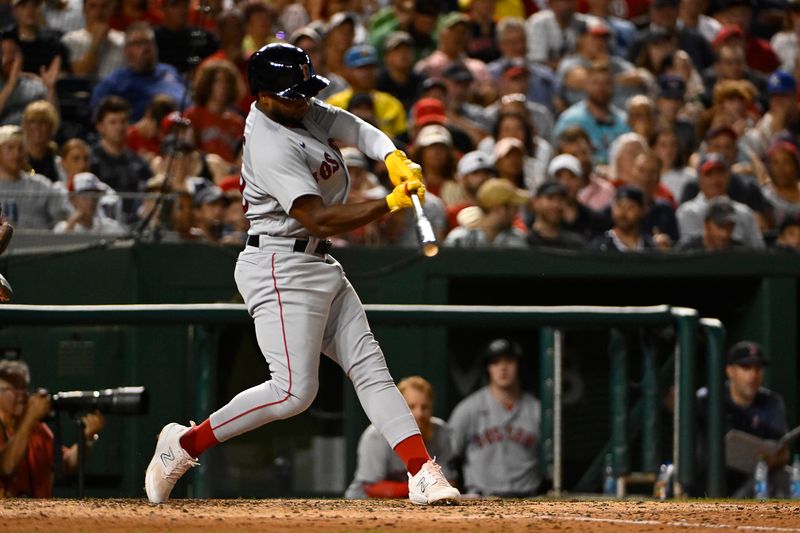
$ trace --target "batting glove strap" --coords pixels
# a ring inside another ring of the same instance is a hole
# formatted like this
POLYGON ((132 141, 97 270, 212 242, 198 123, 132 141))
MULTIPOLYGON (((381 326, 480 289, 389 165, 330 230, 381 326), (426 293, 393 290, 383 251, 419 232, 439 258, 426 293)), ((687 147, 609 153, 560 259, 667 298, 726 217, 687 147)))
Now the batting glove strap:
POLYGON ((422 174, 420 165, 411 161, 403 151, 396 149, 387 156, 385 161, 391 182, 396 186, 408 180, 422 180, 422 174))

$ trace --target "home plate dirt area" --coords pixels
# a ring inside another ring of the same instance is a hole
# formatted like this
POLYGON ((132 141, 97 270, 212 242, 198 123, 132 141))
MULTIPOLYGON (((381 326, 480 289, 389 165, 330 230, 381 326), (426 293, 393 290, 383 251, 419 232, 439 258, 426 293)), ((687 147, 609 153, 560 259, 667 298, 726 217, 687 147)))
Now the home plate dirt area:
POLYGON ((438 507, 417 507, 407 501, 393 500, 344 501, 336 500, 174 500, 160 506, 152 505, 143 500, 101 499, 57 500, 4 499, 0 503, 0 532, 152 532, 248 532, 253 531, 298 533, 309 532, 468 532, 631 531, 671 532, 702 531, 800 532, 800 501, 733 502, 704 501, 568 500, 464 500, 459 506, 438 507))

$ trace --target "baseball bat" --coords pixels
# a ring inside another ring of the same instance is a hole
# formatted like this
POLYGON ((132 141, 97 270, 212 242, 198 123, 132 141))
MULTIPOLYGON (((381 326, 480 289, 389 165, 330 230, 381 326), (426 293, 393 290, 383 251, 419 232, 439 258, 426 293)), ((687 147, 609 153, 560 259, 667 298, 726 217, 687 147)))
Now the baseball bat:
POLYGON ((13 295, 13 291, 10 284, 5 277, 0 274, 0 303, 4 303, 10 301, 13 295))
POLYGON ((432 257, 438 254, 439 249, 433 229, 431 224, 424 212, 420 201, 418 195, 415 193, 410 195, 414 208, 417 232, 424 255, 428 257, 432 257))

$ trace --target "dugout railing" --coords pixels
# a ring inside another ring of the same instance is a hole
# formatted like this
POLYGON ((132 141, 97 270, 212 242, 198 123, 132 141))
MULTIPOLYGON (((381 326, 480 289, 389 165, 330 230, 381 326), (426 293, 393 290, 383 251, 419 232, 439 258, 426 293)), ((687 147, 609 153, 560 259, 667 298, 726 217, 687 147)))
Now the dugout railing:
MULTIPOLYGON (((677 334, 674 362, 675 401, 673 426, 674 432, 673 456, 676 494, 680 496, 695 478, 695 400, 698 332, 703 331, 707 340, 708 405, 707 496, 718 497, 724 495, 723 412, 723 370, 724 331, 720 322, 713 319, 700 319, 696 310, 667 306, 629 307, 573 306, 473 306, 451 305, 365 305, 367 313, 372 325, 465 326, 539 328, 540 350, 539 378, 542 407, 541 434, 541 470, 552 482, 553 492, 558 495, 563 491, 562 372, 564 330, 579 327, 623 327, 674 326, 677 334)), ((197 417, 204 417, 213 409, 212 386, 215 370, 210 348, 216 324, 247 323, 251 320, 243 304, 157 304, 153 305, 102 305, 70 306, 0 305, 0 325, 149 325, 186 324, 191 346, 197 346, 195 373, 197 417)), ((631 415, 626 395, 627 381, 625 351, 612 349, 611 447, 616 475, 625 474, 630 452, 628 419, 631 415)), ((637 413, 643 426, 642 437, 643 451, 652 445, 654 432, 648 429, 655 418, 657 399, 653 394, 656 370, 652 355, 645 353, 643 384, 648 385, 637 413)), ((204 470, 201 466, 195 477, 193 494, 206 495, 204 470)))

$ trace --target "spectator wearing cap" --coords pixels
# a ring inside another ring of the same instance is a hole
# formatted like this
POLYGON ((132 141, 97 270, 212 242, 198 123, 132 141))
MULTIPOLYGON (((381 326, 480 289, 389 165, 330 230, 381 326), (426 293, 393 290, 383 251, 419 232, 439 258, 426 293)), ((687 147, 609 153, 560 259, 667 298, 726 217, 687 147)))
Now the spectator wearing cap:
POLYGON ((561 59, 574 51, 577 43, 579 32, 579 24, 587 20, 589 16, 576 12, 576 0, 548 0, 548 8, 532 15, 526 20, 527 44, 527 56, 529 61, 546 65, 552 70, 556 70, 561 59))
POLYGON ((793 73, 797 71, 800 46, 798 39, 798 33, 800 30, 800 0, 789 0, 787 8, 784 14, 785 22, 783 30, 772 36, 770 44, 780 60, 780 69, 786 72, 793 73))
MULTIPOLYGON (((546 178, 547 164, 552 157, 553 149, 549 142, 538 135, 528 115, 517 111, 506 111, 500 113, 496 120, 491 136, 486 138, 479 144, 478 148, 488 153, 493 153, 498 143, 505 139, 510 138, 520 141, 524 148, 522 156, 522 176, 520 180, 515 174, 508 174, 504 177, 511 179, 513 175, 516 185, 532 191, 546 178)), ((508 171, 504 167, 503 174, 508 171)))
POLYGON ((748 81, 756 87, 759 95, 766 94, 767 82, 764 75, 748 67, 744 49, 741 39, 726 39, 715 47, 716 55, 714 64, 701 72, 707 95, 712 95, 718 82, 726 80, 743 80, 748 81))
MULTIPOLYGON (((579 163, 579 168, 571 161, 566 167, 574 170, 581 169, 575 174, 580 183, 577 198, 580 203, 593 210, 599 212, 604 210, 609 206, 616 188, 606 179, 597 174, 594 170, 591 142, 585 131, 579 127, 573 126, 563 131, 557 140, 557 153, 573 156, 579 163)), ((554 172, 548 168, 548 174, 552 179, 554 172)))
POLYGON ((797 84, 794 77, 787 72, 778 70, 771 74, 768 80, 767 92, 768 96, 768 110, 754 126, 745 132, 743 140, 746 145, 762 158, 766 155, 769 148, 779 135, 790 133, 795 139, 800 138, 800 115, 798 111, 797 92, 797 84))
POLYGON ((193 177, 186 180, 186 188, 192 196, 193 212, 193 222, 192 233, 202 240, 215 243, 219 242, 223 239, 224 222, 227 205, 227 200, 222 190, 212 182, 204 178, 193 177))
POLYGON ((490 342, 484 351, 483 358, 488 378, 488 384, 465 398, 454 409, 448 422, 454 431, 454 446, 456 455, 462 459, 462 483, 465 493, 487 497, 529 497, 535 495, 541 482, 541 476, 538 469, 539 461, 541 408, 539 400, 529 393, 523 390, 520 381, 523 352, 519 344, 513 340, 501 338, 490 342))
POLYGON ((455 179, 456 161, 452 138, 449 132, 444 126, 432 123, 423 127, 414 139, 412 154, 412 160, 416 161, 421 165, 425 183, 427 190, 441 199, 447 206, 459 203, 464 199, 463 189, 455 179))
POLYGON ((114 0, 84 0, 83 5, 83 15, 85 19, 85 26, 66 33, 62 38, 62 42, 66 47, 70 55, 73 74, 81 76, 92 76, 100 78, 106 77, 119 68, 124 67, 124 34, 120 31, 112 29, 109 26, 114 7, 114 0))
MULTIPOLYGON (((706 154, 701 160, 698 169, 698 183, 700 191, 694 198, 680 205, 676 213, 681 238, 686 241, 702 234, 705 214, 708 208, 708 202, 713 198, 727 196, 728 187, 730 180, 729 166, 724 156, 718 153, 711 152, 706 154)), ((754 212, 746 205, 733 200, 731 202, 735 210, 736 224, 733 234, 733 238, 741 242, 745 247, 756 249, 764 248, 764 242, 754 212)))
POLYGON ((800 213, 800 155, 796 144, 788 140, 780 140, 773 143, 768 152, 768 159, 769 179, 762 186, 764 197, 770 206, 774 220, 779 222, 787 216, 800 213))
POLYGON ((567 153, 562 153, 552 160, 548 168, 548 178, 558 182, 564 187, 565 195, 562 225, 564 229, 580 235, 588 242, 606 230, 609 226, 607 218, 597 211, 588 207, 579 201, 579 193, 585 186, 585 168, 577 157, 567 153))
POLYGON ((58 222, 53 229, 54 233, 89 233, 99 235, 120 235, 124 234, 124 229, 120 223, 106 215, 102 209, 98 209, 101 197, 108 193, 113 194, 113 190, 105 184, 101 182, 97 176, 89 172, 83 172, 74 176, 72 190, 70 194, 70 201, 74 209, 68 219, 58 222))
POLYGON ((800 253, 800 214, 795 213, 784 217, 780 222, 778 229, 778 235, 775 244, 775 250, 783 252, 800 253))
POLYGON ((491 121, 485 109, 479 105, 471 103, 472 97, 475 93, 476 88, 474 83, 475 79, 470 70, 462 62, 455 62, 443 70, 442 76, 446 89, 446 98, 445 102, 446 112, 451 123, 457 126, 469 134, 473 142, 477 144, 487 135, 491 128, 491 121))
MULTIPOLYGON (((662 74, 656 80, 655 111, 659 127, 673 130, 680 147, 681 153, 685 159, 695 151, 698 143, 693 122, 687 120, 687 84, 683 78, 674 74, 662 74)), ((671 164, 668 168, 672 168, 671 164)))
POLYGON ((244 54, 248 57, 267 44, 277 41, 273 27, 276 17, 276 13, 273 7, 268 3, 258 0, 249 0, 245 3, 243 11, 245 26, 245 33, 242 42, 242 47, 244 54))
POLYGON ((455 63, 462 64, 470 73, 474 81, 479 85, 489 83, 490 79, 485 63, 477 59, 470 58, 466 52, 470 34, 470 20, 468 16, 457 11, 453 11, 441 17, 438 26, 438 40, 437 49, 428 56, 418 61, 414 67, 414 71, 425 77, 446 77, 444 73, 447 68, 455 63))
POLYGON ((662 197, 669 192, 660 184, 661 162, 655 153, 648 149, 636 157, 634 161, 630 184, 642 191, 645 211, 642 221, 642 231, 651 236, 655 246, 661 249, 670 249, 679 239, 679 233, 675 213, 676 204, 662 197))
MULTIPOLYGON (((246 87, 246 67, 248 56, 241 45, 245 35, 245 22, 243 13, 237 8, 223 10, 216 18, 216 29, 219 39, 219 49, 207 57, 199 64, 200 68, 208 62, 218 60, 227 60, 235 66, 241 85, 246 87)), ((240 113, 246 117, 253 99, 248 91, 244 91, 237 105, 240 113)), ((316 65, 317 61, 312 62, 316 65)))
MULTIPOLYGON (((487 64, 487 70, 494 81, 499 83, 505 79, 514 80, 521 76, 526 76, 524 85, 525 89, 524 94, 531 103, 535 103, 545 107, 552 114, 556 109, 556 99, 558 95, 558 87, 552 72, 548 67, 527 60, 526 33, 524 21, 516 18, 508 17, 500 20, 497 25, 497 39, 501 57, 487 64)), ((502 90, 502 94, 510 94, 517 91, 502 90)))
POLYGON ((526 115, 533 128, 535 135, 550 143, 552 142, 554 125, 553 115, 549 109, 540 103, 527 100, 526 94, 529 78, 525 76, 523 70, 519 67, 509 67, 499 86, 501 96, 499 100, 485 108, 486 116, 495 126, 500 115, 508 113, 516 113, 526 115))
MULTIPOLYGON (((726 381, 724 388, 724 426, 726 433, 732 430, 743 432, 762 439, 777 441, 788 431, 785 404, 781 395, 763 386, 764 378, 764 367, 770 363, 761 345, 751 341, 740 341, 733 345, 728 352, 725 369, 726 381)), ((789 481, 790 477, 787 466, 790 456, 788 444, 776 452, 762 454, 769 467, 768 488, 771 497, 788 497, 789 481)), ((754 498, 754 482, 752 473, 745 474, 728 467, 726 471, 728 496, 736 498, 754 498)), ((697 464, 706 465, 702 451, 707 449, 705 431, 708 415, 708 389, 704 387, 697 391, 697 408, 698 450, 702 453, 697 464)), ((705 479, 704 472, 698 472, 698 479, 705 479)), ((739 453, 754 453, 753 450, 740 450, 739 453)))
POLYGON ((390 137, 398 138, 407 132, 406 113, 402 103, 396 98, 390 94, 376 89, 376 83, 378 60, 376 50, 372 45, 364 44, 351 47, 345 54, 345 64, 347 68, 346 77, 350 84, 350 88, 333 95, 327 99, 327 103, 346 110, 354 93, 367 93, 372 96, 374 104, 374 115, 377 121, 375 125, 390 137))
POLYGON ((661 171, 660 182, 676 200, 682 198, 684 189, 687 184, 696 180, 696 174, 694 170, 686 166, 686 158, 674 129, 666 125, 656 131, 651 142, 653 151, 661 162, 661 171))
POLYGON ((42 8, 43 0, 12 0, 12 13, 15 23, 4 31, 14 34, 18 42, 23 59, 22 71, 46 78, 55 79, 61 72, 67 72, 71 71, 69 51, 61 42, 61 33, 42 26, 41 22, 43 18, 42 8))
POLYGON ((49 101, 41 100, 32 103, 27 106, 23 115, 23 122, 22 126, 24 134, 27 160, 32 170, 36 173, 44 176, 54 182, 63 181, 63 176, 59 174, 58 157, 57 153, 58 147, 54 140, 55 134, 58 130, 60 121, 57 109, 49 101))
POLYGON ((140 191, 146 182, 152 175, 149 166, 145 160, 127 148, 126 144, 131 108, 125 100, 116 96, 109 96, 102 100, 95 110, 94 122, 99 138, 92 147, 91 171, 114 190, 127 193, 140 191))
POLYGON ((724 27, 714 40, 719 39, 728 29, 737 29, 743 36, 747 63, 749 67, 762 73, 768 74, 779 68, 780 62, 769 42, 757 36, 751 31, 755 4, 754 0, 719 0, 715 3, 716 9, 712 14, 724 27))
POLYGON ((413 49, 415 62, 431 54, 436 48, 436 42, 433 38, 440 10, 439 3, 427 0, 397 0, 375 13, 370 19, 369 32, 371 42, 379 52, 383 52, 386 38, 395 31, 404 31, 410 34, 414 42, 413 49))
POLYGON ((680 0, 679 7, 678 24, 695 30, 709 43, 713 41, 722 28, 722 24, 716 19, 706 14, 711 0, 680 0))
POLYGON ((481 185, 477 193, 478 206, 483 210, 483 216, 475 227, 458 226, 450 232, 444 242, 444 246, 466 248, 486 247, 499 248, 521 248, 526 247, 524 232, 515 226, 515 222, 519 216, 520 208, 528 203, 530 196, 528 192, 517 188, 510 182, 502 178, 490 178, 481 185))
POLYGON ((149 104, 143 117, 129 126, 126 144, 128 148, 149 162, 159 153, 162 140, 162 121, 177 109, 177 104, 168 95, 156 95, 149 104))
POLYGON ((358 22, 355 15, 348 11, 342 11, 333 15, 325 26, 323 34, 322 63, 328 72, 332 72, 347 78, 348 65, 345 57, 347 53, 357 43, 355 38, 358 22))
POLYGON ((11 218, 8 222, 22 230, 51 230, 56 223, 66 218, 71 212, 64 189, 54 185, 50 180, 38 174, 30 174, 24 170, 24 161, 25 151, 22 131, 17 125, 0 126, 0 201, 3 205, 4 214, 10 211, 9 204, 16 204, 16 219, 11 218))
POLYGON ((603 62, 607 63, 614 78, 615 89, 613 99, 613 104, 623 110, 628 99, 634 95, 643 93, 652 82, 652 76, 644 69, 638 69, 624 59, 610 54, 611 29, 604 20, 592 17, 585 22, 578 23, 578 38, 575 51, 562 59, 556 71, 556 79, 566 106, 570 106, 585 98, 588 79, 588 68, 595 62, 603 62))
POLYGON ((412 106, 412 139, 416 137, 421 129, 430 124, 436 124, 444 126, 448 131, 452 137, 453 145, 458 152, 464 153, 475 150, 475 144, 470 137, 463 129, 452 123, 447 114, 445 104, 443 98, 423 96, 412 106))
MULTIPOLYGON (((147 106, 156 94, 167 94, 176 102, 182 101, 186 88, 177 70, 171 65, 159 62, 154 32, 148 24, 140 22, 130 25, 125 31, 125 45, 124 49, 126 65, 100 81, 93 89, 90 105, 95 110, 106 96, 113 95, 124 98, 131 106, 130 118, 136 122, 143 116, 147 106)), ((108 177, 100 175, 104 180, 108 177)))
POLYGON ((408 113, 419 96, 420 88, 425 78, 413 71, 414 64, 413 47, 414 42, 412 36, 406 32, 398 31, 389 35, 385 41, 383 58, 384 64, 379 71, 376 83, 376 89, 390 94, 399 100, 408 113))
POLYGON ((244 133, 244 120, 235 109, 245 90, 235 66, 225 59, 204 62, 197 70, 194 77, 193 105, 186 110, 185 116, 191 123, 199 149, 208 154, 215 154, 228 163, 234 162, 234 148, 244 133))
POLYGON ((676 48, 686 52, 695 68, 701 72, 712 64, 714 55, 710 45, 696 30, 678 23, 678 7, 681 0, 653 0, 650 4, 650 24, 645 30, 639 33, 637 38, 630 46, 628 59, 635 64, 641 49, 657 35, 664 31, 669 39, 673 41, 676 48))
POLYGON ((617 189, 611 208, 612 228, 590 242, 589 249, 602 252, 618 252, 625 253, 649 251, 657 248, 651 236, 642 230, 642 224, 645 214, 644 195, 640 189, 629 185, 623 185, 617 189))
POLYGON ((481 185, 491 178, 496 177, 493 158, 484 152, 475 150, 464 154, 458 162, 457 171, 457 180, 463 189, 464 199, 460 202, 448 206, 448 220, 450 229, 460 225, 457 218, 460 212, 466 208, 478 205, 477 193, 481 185))
POLYGON ((468 11, 469 23, 469 37, 466 49, 468 57, 474 58, 486 64, 499 58, 500 54, 497 44, 497 33, 495 13, 496 0, 470 0, 468 11))
MULTIPOLYGON (((576 233, 565 230, 562 226, 564 221, 564 210, 566 199, 566 189, 560 182, 553 180, 547 180, 537 188, 531 204, 534 217, 534 221, 526 237, 527 244, 536 248, 540 247, 579 250, 584 249, 587 244, 585 239, 576 233)), ((550 163, 556 171, 564 163, 556 158, 550 163)))
POLYGON ((635 38, 637 32, 636 27, 630 20, 612 15, 612 6, 613 2, 610 0, 589 0, 587 14, 595 17, 606 23, 610 28, 612 35, 610 44, 612 54, 626 59, 628 55, 628 48, 635 38))
POLYGON ((709 202, 704 218, 702 235, 693 237, 682 242, 678 248, 681 251, 695 251, 718 252, 741 248, 741 243, 732 238, 736 223, 735 209, 728 197, 716 197, 709 202))
MULTIPOLYGON (((721 155, 727 166, 729 176, 727 194, 732 200, 745 204, 755 212, 760 228, 768 228, 771 217, 769 205, 764 198, 760 184, 754 179, 750 179, 735 171, 738 167, 737 162, 742 161, 737 142, 737 134, 732 128, 724 126, 710 129, 706 134, 704 143, 701 149, 702 153, 715 153, 721 155)), ((699 190, 697 181, 689 181, 684 187, 680 203, 684 203, 697 195, 699 190)), ((748 165, 744 165, 745 171, 752 171, 748 165)))
POLYGON ((52 102, 57 102, 54 87, 55 79, 47 78, 49 85, 45 83, 44 79, 31 75, 22 75, 22 68, 23 59, 16 36, 12 33, 6 32, 0 32, 0 54, 3 58, 0 62, 0 112, 0 124, 6 124, 21 125, 23 112, 29 103, 39 100, 46 99, 52 102))
POLYGON ((614 106, 612 102, 614 91, 614 80, 610 67, 605 63, 594 63, 588 69, 586 88, 587 98, 571 106, 563 112, 556 123, 554 134, 558 135, 570 126, 577 125, 586 131, 592 141, 594 152, 593 156, 596 163, 603 164, 607 162, 609 156, 608 151, 611 144, 617 137, 629 131, 625 113, 614 106))
POLYGON ((496 170, 499 178, 505 179, 516 186, 521 188, 525 188, 525 179, 524 172, 525 168, 526 148, 524 143, 515 136, 508 136, 497 141, 494 146, 493 155, 496 170))

